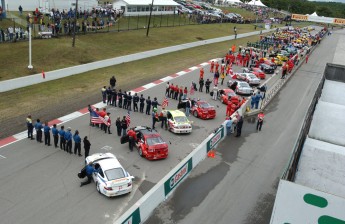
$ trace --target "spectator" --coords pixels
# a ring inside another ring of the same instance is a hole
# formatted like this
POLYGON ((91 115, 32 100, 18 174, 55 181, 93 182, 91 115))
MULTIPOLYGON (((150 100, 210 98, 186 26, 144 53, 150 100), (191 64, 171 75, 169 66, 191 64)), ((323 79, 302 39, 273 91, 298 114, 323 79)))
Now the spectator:
POLYGON ((87 136, 85 136, 83 141, 84 145, 84 152, 85 158, 89 156, 89 152, 90 150, 91 144, 87 138, 87 136))
POLYGON ((232 132, 232 126, 233 122, 231 117, 226 117, 227 122, 226 123, 227 136, 231 136, 230 135, 232 132))

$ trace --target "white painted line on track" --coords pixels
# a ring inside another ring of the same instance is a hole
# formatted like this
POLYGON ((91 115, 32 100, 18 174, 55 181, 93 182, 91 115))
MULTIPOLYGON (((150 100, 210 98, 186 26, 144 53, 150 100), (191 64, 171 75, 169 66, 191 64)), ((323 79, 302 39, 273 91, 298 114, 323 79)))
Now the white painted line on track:
POLYGON ((197 69, 199 68, 195 66, 188 68, 192 71, 196 70, 197 69))
POLYGON ((6 159, 6 157, 1 155, 0 156, 1 157, 6 159))
POLYGON ((159 79, 163 81, 163 82, 167 82, 168 81, 174 79, 174 77, 169 76, 159 79))
MULTIPOLYGON (((14 138, 19 139, 25 139, 23 138, 27 137, 27 131, 23 131, 23 132, 13 135, 14 138)), ((35 133, 32 134, 34 135, 35 133)), ((35 132, 37 131, 33 131, 35 132)))
POLYGON ((182 71, 175 73, 180 76, 181 76, 187 73, 188 72, 182 71))
POLYGON ((143 86, 143 87, 147 89, 149 89, 157 85, 158 84, 152 83, 150 83, 143 86))
MULTIPOLYGON (((58 118, 58 120, 62 120, 60 121, 64 122, 74 119, 83 115, 83 114, 77 111, 75 112, 74 112, 65 116, 58 118)), ((102 103, 104 106, 103 102, 102 103)))

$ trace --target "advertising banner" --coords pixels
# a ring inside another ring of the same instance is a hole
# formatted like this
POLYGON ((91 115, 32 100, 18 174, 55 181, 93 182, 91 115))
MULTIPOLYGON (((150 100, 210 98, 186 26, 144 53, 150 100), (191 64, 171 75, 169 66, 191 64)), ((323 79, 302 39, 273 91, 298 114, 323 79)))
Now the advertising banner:
POLYGON ((192 163, 192 158, 191 158, 176 172, 164 183, 165 195, 166 196, 179 184, 181 180, 183 180, 186 176, 192 169, 193 168, 192 163))
POLYGON ((333 23, 336 24, 341 25, 345 25, 345 19, 335 18, 334 19, 333 23))
POLYGON ((141 223, 140 212, 138 207, 124 222, 121 223, 124 224, 139 224, 141 223))
POLYGON ((207 143, 207 152, 208 152, 216 146, 221 140, 224 136, 224 128, 220 128, 214 135, 207 143))
POLYGON ((296 20, 307 21, 308 19, 308 15, 296 14, 292 14, 291 17, 291 19, 296 20))

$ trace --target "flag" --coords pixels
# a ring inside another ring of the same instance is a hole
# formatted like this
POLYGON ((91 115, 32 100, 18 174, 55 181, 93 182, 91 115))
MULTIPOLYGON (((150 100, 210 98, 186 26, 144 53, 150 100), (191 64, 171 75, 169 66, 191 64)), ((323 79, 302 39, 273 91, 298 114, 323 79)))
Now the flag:
POLYGON ((131 121, 130 115, 130 111, 128 110, 127 114, 125 120, 126 118, 127 126, 129 126, 131 121))
POLYGON ((194 87, 193 82, 190 88, 190 95, 193 95, 194 93, 194 87))
POLYGON ((91 118, 91 123, 97 124, 101 124, 103 123, 107 125, 108 127, 109 125, 106 120, 94 111, 92 110, 90 114, 91 118))
POLYGON ((164 97, 163 101, 161 105, 163 107, 169 106, 168 105, 168 101, 167 97, 164 97))
POLYGON ((42 76, 44 80, 45 78, 45 74, 43 70, 42 71, 42 76))

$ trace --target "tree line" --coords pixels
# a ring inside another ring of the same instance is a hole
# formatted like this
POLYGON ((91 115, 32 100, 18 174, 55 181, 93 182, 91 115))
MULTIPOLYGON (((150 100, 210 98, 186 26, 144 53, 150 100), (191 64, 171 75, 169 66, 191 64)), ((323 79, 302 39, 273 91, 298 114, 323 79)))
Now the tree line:
MULTIPOLYGON (((345 5, 344 3, 332 2, 318 2, 303 0, 261 0, 263 4, 271 8, 275 8, 279 10, 285 10, 292 13, 301 14, 311 14, 315 12, 320 16, 340 18, 345 18, 345 5)), ((244 2, 248 2, 251 0, 241 0, 244 2)))

